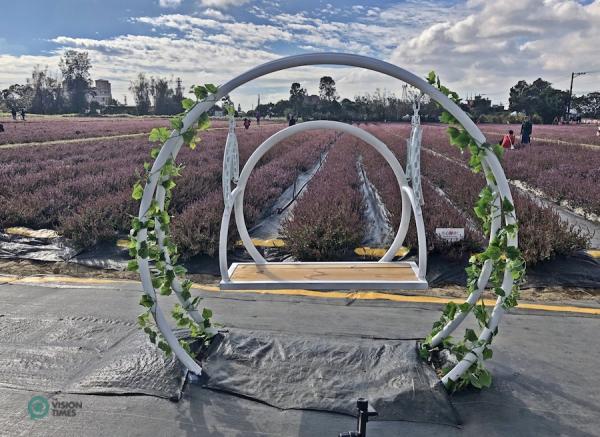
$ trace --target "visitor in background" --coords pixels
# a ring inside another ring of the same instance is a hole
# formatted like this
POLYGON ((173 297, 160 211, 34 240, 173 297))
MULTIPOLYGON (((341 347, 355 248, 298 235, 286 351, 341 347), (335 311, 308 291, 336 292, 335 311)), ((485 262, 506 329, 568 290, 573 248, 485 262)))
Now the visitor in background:
POLYGON ((296 120, 294 116, 295 115, 291 115, 289 121, 289 126, 292 126, 296 124, 296 120))
POLYGON ((17 121, 17 113, 16 109, 12 108, 11 111, 12 116, 13 120, 17 121))
POLYGON ((25 116, 26 114, 24 109, 21 109, 20 114, 23 122, 24 120, 25 122, 25 116))
POLYGON ((249 129, 251 122, 248 118, 244 118, 243 124, 246 130, 249 129))
POLYGON ((525 145, 530 144, 530 139, 532 132, 532 126, 531 117, 527 117, 523 122, 521 128, 521 144, 525 145))
POLYGON ((3 132, 4 132, 4 128, 3 124, 0 124, 0 133, 3 132))
POLYGON ((258 125, 260 125, 260 114, 257 110, 256 117, 257 126, 258 125))
POLYGON ((505 149, 514 149, 514 145, 516 140, 513 130, 509 130, 508 134, 504 135, 502 142, 502 147, 505 149))

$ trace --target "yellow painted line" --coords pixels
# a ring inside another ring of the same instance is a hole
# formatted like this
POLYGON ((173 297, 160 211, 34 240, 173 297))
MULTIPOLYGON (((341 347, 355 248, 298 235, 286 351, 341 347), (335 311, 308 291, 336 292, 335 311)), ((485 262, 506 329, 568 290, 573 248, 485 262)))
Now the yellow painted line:
POLYGON ((5 233, 9 234, 27 237, 34 238, 55 238, 59 236, 59 235, 56 231, 48 229, 43 229, 35 230, 30 228, 19 226, 14 227, 10 227, 5 229, 5 233))
MULTIPOLYGON (((382 257, 386 253, 388 249, 386 248, 359 247, 354 249, 354 253, 360 256, 378 257, 382 257)), ((285 242, 281 239, 264 239, 252 238, 251 241, 256 247, 260 247, 279 248, 285 247, 285 242)), ((410 250, 406 247, 401 247, 398 251, 395 256, 405 256, 410 250)), ((238 247, 243 247, 243 241, 239 240, 234 244, 238 247)))
POLYGON ((88 285, 101 284, 131 283, 138 283, 138 281, 126 280, 127 279, 119 280, 115 279, 93 278, 81 278, 66 276, 30 276, 16 279, 11 283, 34 284, 48 284, 57 283, 80 284, 88 285))
MULTIPOLYGON (((378 257, 382 257, 387 252, 388 248, 380 248, 362 247, 354 249, 354 253, 360 256, 378 257)), ((405 247, 401 247, 395 254, 396 257, 400 256, 402 257, 409 253, 409 248, 405 247)))
MULTIPOLYGON (((252 238, 251 240, 253 244, 257 247, 269 247, 274 248, 272 247, 279 248, 285 246, 285 242, 281 239, 264 239, 252 238)), ((244 247, 243 241, 239 240, 234 244, 239 247, 244 247)))
POLYGON ((600 249, 591 249, 586 251, 589 255, 595 258, 600 258, 600 249))
MULTIPOLYGON (((191 288, 202 291, 225 293, 252 293, 266 295, 276 295, 299 296, 334 299, 379 300, 386 300, 395 302, 445 304, 451 302, 463 303, 461 299, 418 295, 399 295, 390 293, 370 291, 358 292, 330 291, 329 292, 297 289, 263 290, 231 290, 221 291, 218 286, 193 284, 191 288)), ((10 282, 20 284, 41 284, 62 283, 92 285, 97 284, 140 283, 137 281, 94 278, 80 278, 65 276, 36 276, 16 279, 10 282)), ((517 308, 524 309, 554 312, 564 312, 596 315, 600 315, 600 308, 585 307, 562 305, 554 305, 527 303, 520 303, 517 308)), ((483 303, 487 306, 494 306, 496 301, 491 299, 485 299, 483 303)))
MULTIPOLYGON (((454 298, 447 298, 431 296, 415 295, 411 296, 407 295, 400 295, 382 292, 367 291, 363 292, 349 292, 331 291, 327 292, 308 290, 291 289, 269 290, 225 290, 221 291, 219 287, 194 284, 192 288, 211 292, 244 293, 250 293, 274 295, 286 295, 336 299, 379 300, 386 300, 398 302, 444 304, 451 302, 461 303, 464 301, 454 298)), ((520 303, 518 309, 529 309, 545 311, 562 312, 571 312, 598 315, 600 315, 600 308, 583 307, 520 303)), ((484 299, 484 305, 493 307, 497 301, 490 299, 484 299)))
POLYGON ((127 239, 118 239, 116 243, 116 246, 120 248, 127 249, 129 248, 129 240, 127 239))

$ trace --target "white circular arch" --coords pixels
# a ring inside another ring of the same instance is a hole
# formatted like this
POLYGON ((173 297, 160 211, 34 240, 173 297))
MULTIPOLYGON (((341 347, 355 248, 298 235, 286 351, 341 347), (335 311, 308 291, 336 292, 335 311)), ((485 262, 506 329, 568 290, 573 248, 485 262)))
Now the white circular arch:
MULTIPOLYGON (((198 103, 184 116, 182 129, 178 132, 173 130, 170 138, 164 143, 150 171, 140 204, 138 218, 144 222, 148 220, 146 213, 155 199, 160 209, 164 209, 165 191, 161 184, 160 171, 169 158, 175 159, 183 143, 183 139, 180 133, 186 131, 198 121, 200 117, 222 98, 243 84, 270 73, 295 67, 314 65, 340 65, 358 67, 381 73, 405 82, 427 94, 455 118, 466 130, 478 145, 484 144, 486 140, 484 135, 467 115, 453 102, 436 88, 414 74, 387 62, 365 56, 342 53, 313 53, 286 57, 263 64, 245 72, 219 87, 217 93, 198 103)), ((150 267, 148 258, 138 258, 139 270, 144 291, 155 301, 151 311, 159 329, 175 354, 190 371, 200 374, 201 369, 197 362, 181 347, 156 300, 156 292, 152 285, 150 267)), ((486 178, 488 185, 498 196, 496 206, 500 209, 500 199, 506 199, 514 204, 507 180, 497 157, 490 150, 486 150, 482 159, 483 169, 491 176, 486 178)), ((503 304, 505 297, 511 295, 513 282, 510 267, 506 266, 502 287, 506 296, 498 296, 488 324, 479 337, 482 343, 489 341, 497 327, 504 312, 503 304)), ((484 345, 472 349, 442 380, 445 384, 449 380, 455 381, 474 363, 481 357, 484 345)), ((459 311, 453 320, 446 325, 433 339, 432 346, 438 345, 459 326, 468 313, 459 311)), ((491 262, 486 261, 478 281, 478 289, 465 301, 472 305, 477 301, 488 282, 492 267, 491 262)), ((516 224, 516 216, 514 212, 496 215, 492 219, 490 241, 494 238, 503 220, 507 224, 516 224)), ((173 283, 173 289, 185 308, 189 308, 188 303, 181 296, 181 286, 176 279, 173 283)), ((141 229, 137 235, 137 242, 141 243, 147 241, 147 229, 141 229)), ((508 237, 508 246, 517 246, 517 233, 508 237)), ((161 249, 164 236, 158 226, 157 235, 161 249)), ((196 321, 199 316, 195 310, 189 310, 190 316, 196 321)), ((168 252, 163 248, 168 263, 168 252)))

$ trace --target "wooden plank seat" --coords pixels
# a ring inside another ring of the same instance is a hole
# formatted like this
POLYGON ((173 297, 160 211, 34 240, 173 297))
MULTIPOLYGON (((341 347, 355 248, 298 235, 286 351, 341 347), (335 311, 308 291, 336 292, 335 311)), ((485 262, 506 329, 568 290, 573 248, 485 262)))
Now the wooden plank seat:
POLYGON ((221 289, 228 290, 287 289, 342 290, 394 289, 398 290, 427 289, 427 281, 419 279, 417 275, 418 269, 414 262, 282 262, 278 263, 257 264, 253 263, 233 263, 229 269, 229 281, 221 281, 221 289))

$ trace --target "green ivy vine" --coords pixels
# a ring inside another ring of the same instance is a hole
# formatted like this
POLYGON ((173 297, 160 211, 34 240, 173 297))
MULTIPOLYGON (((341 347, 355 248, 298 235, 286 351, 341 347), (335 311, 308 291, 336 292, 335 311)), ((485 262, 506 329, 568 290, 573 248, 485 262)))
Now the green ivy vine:
MULTIPOLYGON (((143 218, 133 217, 129 238, 129 253, 132 259, 128 264, 128 271, 139 271, 138 259, 149 259, 152 284, 158 295, 170 296, 177 282, 181 288, 180 295, 185 304, 174 304, 171 314, 178 328, 189 329, 189 338, 179 340, 181 347, 191 354, 191 343, 199 341, 207 345, 212 336, 211 329, 212 310, 203 307, 200 323, 188 316, 188 311, 196 311, 201 298, 197 296, 192 299, 190 291, 193 282, 185 278, 187 271, 183 266, 178 264, 179 257, 178 248, 169 236, 171 217, 168 212, 173 189, 176 185, 175 179, 181 174, 182 166, 175 163, 171 156, 160 169, 159 184, 165 191, 164 210, 154 198, 143 218), (148 232, 146 241, 138 242, 138 234, 143 228, 148 232)), ((211 127, 207 112, 203 113, 197 123, 184 131, 183 118, 196 104, 217 93, 218 88, 210 83, 203 86, 194 86, 191 92, 195 95, 195 99, 186 98, 182 100, 183 113, 173 117, 170 122, 175 134, 165 127, 151 129, 149 140, 163 145, 169 138, 181 136, 184 143, 192 149, 196 149, 197 134, 211 127)), ((146 309, 137 318, 138 324, 148 336, 151 342, 156 345, 168 356, 172 355, 172 350, 159 331, 150 315, 155 313, 157 302, 145 292, 138 303, 146 309)), ((144 164, 144 174, 133 186, 132 198, 139 201, 143 198, 144 187, 153 175, 151 163, 144 164)), ((160 151, 160 147, 153 147, 150 152, 151 159, 156 159, 160 151)))
MULTIPOLYGON (((451 393, 470 385, 477 388, 489 387, 492 381, 491 374, 486 368, 483 361, 492 357, 493 353, 490 347, 493 338, 498 332, 497 328, 493 331, 489 341, 479 340, 479 334, 473 329, 466 329, 463 339, 456 339, 448 336, 436 347, 431 346, 432 339, 460 313, 467 313, 472 311, 476 318, 479 329, 489 328, 490 314, 481 297, 473 306, 467 302, 460 304, 451 302, 446 305, 439 320, 434 323, 430 333, 420 346, 421 357, 433 365, 444 348, 460 362, 469 352, 476 348, 482 348, 478 358, 457 381, 448 380, 446 387, 451 393)), ((486 250, 471 256, 467 269, 467 295, 477 292, 479 278, 486 260, 492 265, 491 273, 488 283, 496 296, 504 298, 503 304, 504 310, 516 306, 519 296, 519 287, 525 274, 525 263, 517 246, 509 245, 509 239, 517 236, 518 224, 507 224, 501 221, 500 227, 486 250), (502 286, 506 267, 511 269, 513 285, 507 296, 502 286)), ((440 121, 449 125, 447 130, 451 144, 457 146, 461 152, 470 151, 469 166, 474 173, 484 172, 487 181, 495 184, 495 177, 482 163, 485 153, 495 153, 500 160, 503 154, 503 149, 500 145, 478 144, 454 117, 444 110, 440 121)), ((486 237, 490 237, 492 220, 497 217, 514 214, 514 207, 508 198, 499 199, 500 193, 493 191, 487 184, 480 193, 474 209, 475 214, 481 222, 486 237)), ((427 80, 455 103, 460 105, 460 98, 457 93, 442 85, 438 76, 433 71, 428 74, 427 80)), ((439 369, 444 376, 453 368, 452 364, 439 369)))

